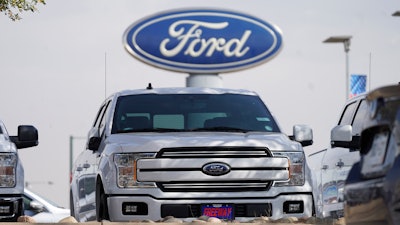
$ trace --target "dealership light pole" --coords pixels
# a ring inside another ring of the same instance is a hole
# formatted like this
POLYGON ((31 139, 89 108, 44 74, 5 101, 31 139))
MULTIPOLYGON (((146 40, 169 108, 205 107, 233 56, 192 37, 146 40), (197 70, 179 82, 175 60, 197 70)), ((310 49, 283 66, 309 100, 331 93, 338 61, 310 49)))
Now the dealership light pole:
POLYGON ((350 39, 353 37, 351 36, 333 36, 328 38, 324 41, 322 42, 327 43, 343 43, 344 45, 344 49, 346 56, 346 96, 346 100, 348 99, 349 95, 349 57, 348 53, 350 50, 350 39))

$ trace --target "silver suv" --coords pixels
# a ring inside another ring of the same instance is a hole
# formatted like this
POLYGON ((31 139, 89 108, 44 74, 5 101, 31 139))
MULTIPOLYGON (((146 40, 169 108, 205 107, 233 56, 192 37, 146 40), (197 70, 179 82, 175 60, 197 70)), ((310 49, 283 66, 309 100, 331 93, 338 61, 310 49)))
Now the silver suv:
POLYGON ((16 221, 19 216, 23 215, 24 172, 20 158, 19 160, 17 149, 32 147, 38 145, 38 133, 35 127, 27 125, 18 126, 18 136, 9 136, 5 126, 0 119, 0 222, 11 221, 16 221))
POLYGON ((172 216, 189 220, 204 215, 229 220, 243 220, 260 216, 266 216, 275 219, 286 217, 311 217, 313 212, 312 191, 309 172, 302 146, 312 145, 312 130, 306 125, 297 125, 293 127, 294 136, 288 136, 282 133, 274 118, 257 94, 252 91, 208 88, 171 88, 155 89, 148 89, 124 91, 116 93, 107 99, 102 105, 88 134, 87 147, 78 157, 73 168, 70 197, 71 214, 79 221, 98 220, 122 221, 159 220, 167 216, 172 216))

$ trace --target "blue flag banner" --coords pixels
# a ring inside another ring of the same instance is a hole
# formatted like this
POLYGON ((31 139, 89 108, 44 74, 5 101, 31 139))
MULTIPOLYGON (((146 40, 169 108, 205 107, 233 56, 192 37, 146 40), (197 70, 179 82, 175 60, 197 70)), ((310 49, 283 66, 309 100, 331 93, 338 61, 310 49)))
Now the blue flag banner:
POLYGON ((367 75, 356 75, 352 74, 350 78, 350 91, 349 98, 351 98, 363 93, 366 92, 367 75))

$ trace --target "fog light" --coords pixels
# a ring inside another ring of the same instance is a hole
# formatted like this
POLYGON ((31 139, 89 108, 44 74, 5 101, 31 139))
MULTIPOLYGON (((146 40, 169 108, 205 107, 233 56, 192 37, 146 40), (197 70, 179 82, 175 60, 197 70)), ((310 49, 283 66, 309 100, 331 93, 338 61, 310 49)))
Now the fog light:
POLYGON ((9 206, 0 206, 0 214, 10 214, 11 212, 11 207, 9 206))
POLYGON ((304 209, 304 205, 303 201, 285 201, 283 205, 283 209, 284 213, 290 214, 297 213, 303 213, 304 209))
POLYGON ((146 203, 140 202, 126 202, 122 204, 122 211, 123 215, 147 215, 148 213, 148 207, 146 203))
POLYGON ((137 209, 138 209, 137 205, 126 205, 125 208, 125 212, 128 213, 137 213, 137 209))

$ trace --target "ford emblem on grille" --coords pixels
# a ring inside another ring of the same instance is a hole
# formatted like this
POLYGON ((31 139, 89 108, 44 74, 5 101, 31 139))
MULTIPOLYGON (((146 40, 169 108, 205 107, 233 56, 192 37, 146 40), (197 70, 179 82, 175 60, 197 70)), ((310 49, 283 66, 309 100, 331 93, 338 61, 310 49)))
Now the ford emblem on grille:
POLYGON ((202 169, 203 173, 207 174, 208 175, 214 176, 218 176, 226 174, 230 172, 230 166, 224 163, 216 162, 212 163, 209 163, 204 165, 202 169))

